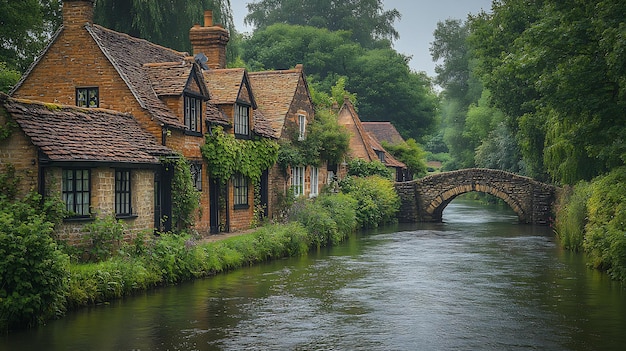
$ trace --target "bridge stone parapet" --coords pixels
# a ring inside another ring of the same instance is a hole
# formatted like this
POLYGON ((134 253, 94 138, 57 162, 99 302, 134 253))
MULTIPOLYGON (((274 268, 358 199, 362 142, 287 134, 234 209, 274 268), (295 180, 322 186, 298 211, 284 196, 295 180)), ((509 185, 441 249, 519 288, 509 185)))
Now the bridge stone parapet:
POLYGON ((505 201, 517 214, 520 222, 545 225, 549 223, 556 190, 554 186, 536 181, 530 178, 499 170, 473 168, 435 174, 408 182, 396 183, 396 190, 401 200, 401 208, 398 217, 400 222, 441 222, 443 211, 448 204, 459 195, 474 191, 491 194, 505 201))

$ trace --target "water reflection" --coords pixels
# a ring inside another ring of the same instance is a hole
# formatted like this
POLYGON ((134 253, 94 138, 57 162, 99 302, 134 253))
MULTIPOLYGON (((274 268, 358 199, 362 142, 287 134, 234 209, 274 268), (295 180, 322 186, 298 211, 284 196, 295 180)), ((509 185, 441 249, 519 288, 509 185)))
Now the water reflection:
POLYGON ((38 330, 15 334, 0 340, 0 349, 15 350, 389 350, 621 350, 625 344, 626 314, 624 290, 601 274, 586 268, 581 256, 560 250, 549 228, 518 225, 516 215, 507 209, 495 209, 456 199, 444 212, 444 223, 394 226, 354 237, 343 246, 310 254, 306 257, 281 260, 170 288, 162 289, 131 299, 78 312, 38 330))

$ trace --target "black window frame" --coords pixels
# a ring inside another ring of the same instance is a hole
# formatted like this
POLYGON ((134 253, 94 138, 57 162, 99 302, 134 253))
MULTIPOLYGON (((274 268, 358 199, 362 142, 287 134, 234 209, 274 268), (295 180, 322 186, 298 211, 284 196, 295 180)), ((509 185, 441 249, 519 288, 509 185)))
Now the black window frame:
POLYGON ((249 183, 247 178, 241 173, 234 174, 232 179, 233 185, 233 204, 236 209, 245 208, 249 208, 249 201, 248 197, 249 193, 249 183))
POLYGON ((250 112, 251 106, 243 104, 235 103, 235 109, 233 119, 233 127, 235 136, 241 138, 250 138, 250 112), (245 110, 245 118, 242 118, 241 112, 245 110))
POLYGON ((75 98, 76 106, 86 108, 99 108, 99 87, 76 87, 75 92, 75 98), (80 99, 80 94, 83 90, 85 94, 85 99, 80 99), (85 104, 81 105, 84 100, 85 104), (95 102, 92 106, 91 102, 95 102), (95 92, 92 97, 92 92, 95 92))
POLYGON ((184 123, 188 132, 202 134, 202 108, 203 98, 190 94, 184 93, 184 123))
POLYGON ((133 216, 132 197, 132 174, 130 170, 126 169, 116 169, 115 172, 115 209, 116 217, 120 218, 133 216))
POLYGON ((83 168, 64 168, 62 171, 62 199, 65 204, 66 211, 70 213, 71 218, 91 218, 91 170, 83 168), (77 199, 84 199, 78 203, 77 199), (85 182, 86 181, 87 188, 85 191, 85 182), (87 200, 86 204, 84 201, 85 197, 87 200), (71 178, 67 176, 71 173, 71 178), (80 177, 76 176, 80 173, 80 177), (86 180, 84 177, 86 173, 86 180))

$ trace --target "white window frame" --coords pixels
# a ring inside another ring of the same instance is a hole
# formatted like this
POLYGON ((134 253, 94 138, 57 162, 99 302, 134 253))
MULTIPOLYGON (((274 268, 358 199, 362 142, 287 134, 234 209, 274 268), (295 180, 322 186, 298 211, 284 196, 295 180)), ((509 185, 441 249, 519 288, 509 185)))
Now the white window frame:
POLYGON ((295 197, 304 195, 305 175, 305 167, 301 166, 296 166, 291 168, 291 187, 293 191, 295 197))
POLYGON ((319 194, 319 169, 318 167, 310 166, 310 192, 309 197, 317 197, 319 194))
POLYGON ((299 132, 298 141, 302 141, 305 140, 306 132, 306 125, 307 121, 306 116, 302 114, 298 114, 298 120, 299 132))

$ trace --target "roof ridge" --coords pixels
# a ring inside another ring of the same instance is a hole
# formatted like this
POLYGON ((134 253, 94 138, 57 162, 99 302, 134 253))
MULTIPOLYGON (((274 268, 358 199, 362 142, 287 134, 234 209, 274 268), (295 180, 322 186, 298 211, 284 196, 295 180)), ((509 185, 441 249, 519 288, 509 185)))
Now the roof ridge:
POLYGON ((169 51, 174 54, 186 56, 190 56, 188 52, 184 51, 178 51, 161 45, 157 44, 145 39, 132 36, 126 33, 120 32, 101 26, 97 24, 91 24, 91 26, 97 27, 105 31, 117 34, 133 40, 144 42, 156 47, 169 51))

